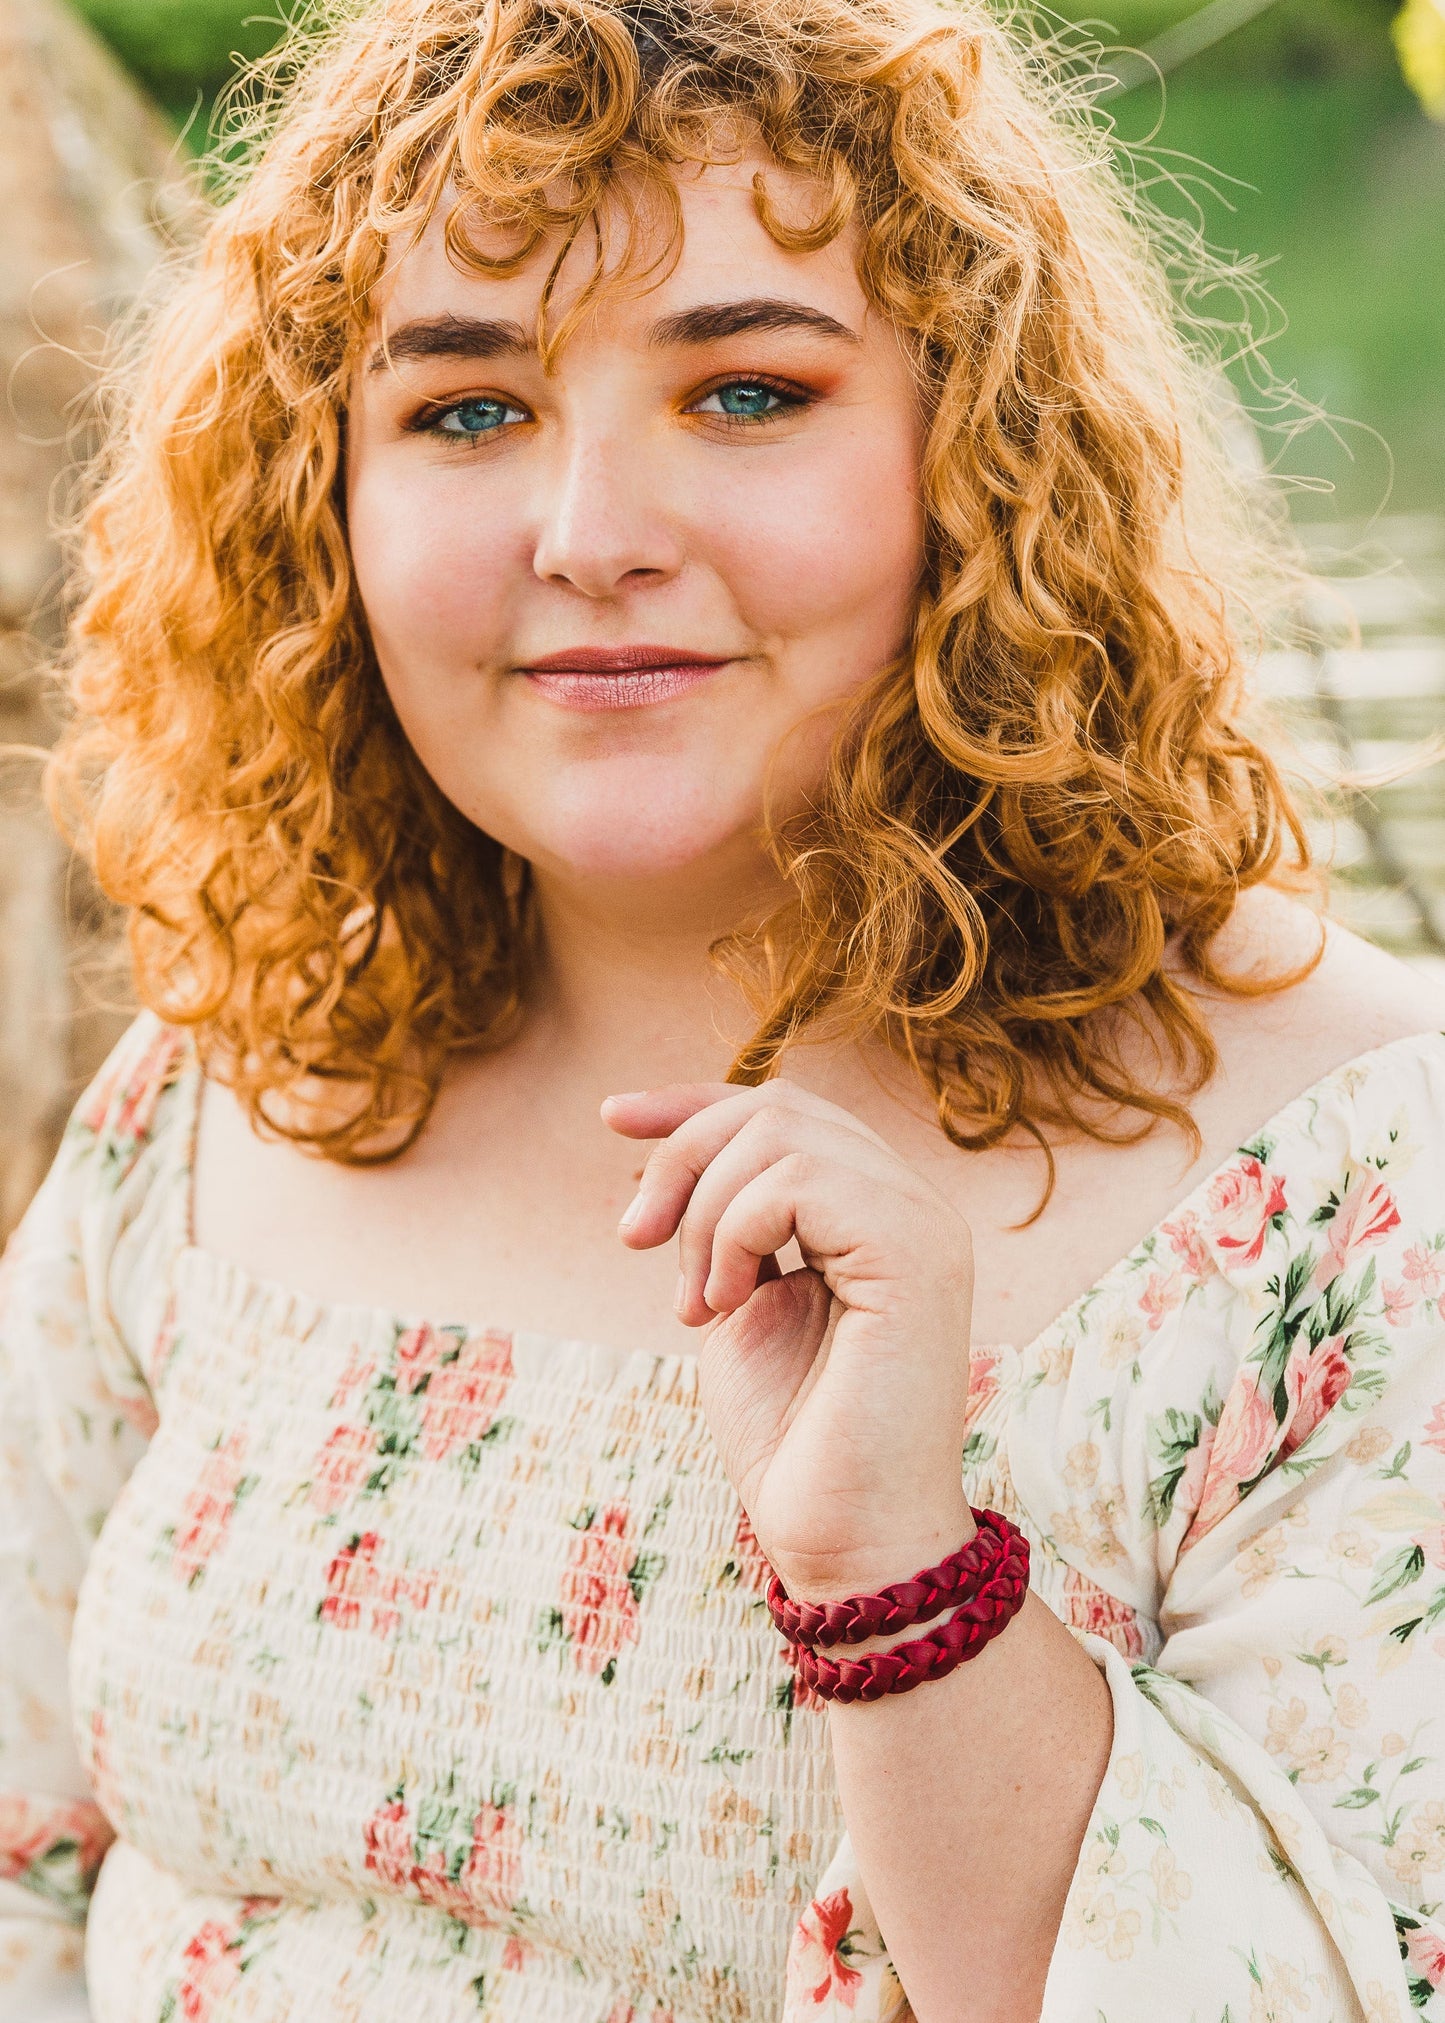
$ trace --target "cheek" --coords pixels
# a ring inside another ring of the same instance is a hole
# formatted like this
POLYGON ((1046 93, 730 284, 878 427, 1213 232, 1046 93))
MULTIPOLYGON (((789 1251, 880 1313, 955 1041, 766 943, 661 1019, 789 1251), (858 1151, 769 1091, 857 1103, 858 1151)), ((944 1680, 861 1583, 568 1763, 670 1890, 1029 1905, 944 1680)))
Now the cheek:
POLYGON ((383 457, 365 465, 349 487, 348 538, 358 590, 387 683, 406 682, 422 667, 433 671, 477 664, 504 642, 509 622, 510 555, 517 537, 504 497, 477 498, 478 488, 465 486, 464 474, 410 469, 383 457))
POLYGON ((767 482, 726 480, 715 498, 713 553, 750 625, 762 636, 786 641, 796 672, 812 691, 821 679, 825 693, 840 693, 870 676, 905 644, 924 558, 925 518, 919 494, 917 448, 906 434, 880 441, 863 430, 767 482))

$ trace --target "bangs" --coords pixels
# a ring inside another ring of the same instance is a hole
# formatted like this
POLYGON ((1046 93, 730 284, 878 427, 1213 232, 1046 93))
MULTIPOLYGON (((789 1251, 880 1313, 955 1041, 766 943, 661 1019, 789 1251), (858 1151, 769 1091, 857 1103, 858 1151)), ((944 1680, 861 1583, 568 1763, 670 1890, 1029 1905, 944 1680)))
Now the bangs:
POLYGON ((545 257, 538 339, 550 359, 604 287, 654 283, 680 245, 679 173, 757 152, 757 215, 780 246, 804 252, 851 230, 864 293, 906 341, 925 392, 925 566, 908 651, 869 688, 841 734, 807 820, 769 838, 789 896, 774 919, 721 952, 751 991, 757 1024, 732 1073, 756 1081, 801 1039, 883 1034, 920 1075, 949 1138, 982 1146, 1060 1119, 1097 1137, 1100 1106, 1190 1127, 1188 1109, 1137 1078, 1120 1049, 1120 1011, 1143 1018, 1198 1087, 1214 1066, 1210 1034, 1164 954, 1227 990, 1209 949, 1244 888, 1305 871, 1308 839, 1275 763, 1248 725, 1245 676, 1294 573, 1269 500, 1227 451, 1216 364, 1185 341, 1167 282, 1086 98, 984 0, 333 0, 352 11, 282 55, 209 232, 117 372, 111 430, 87 508, 68 667, 76 715, 49 773, 53 801, 129 919, 142 1001, 197 1032, 208 1062, 260 1122, 295 1115, 314 1076, 352 1103, 342 1121, 288 1130, 337 1159, 386 1157, 420 1131, 453 1052, 504 1044, 528 1001, 536 939, 527 872, 445 800, 405 741, 382 684, 347 549, 344 479, 348 387, 390 264, 438 220, 461 268, 498 278, 545 257), (580 244, 594 254, 580 294, 552 315, 561 261, 580 244), (806 217, 776 199, 785 174, 807 179, 806 217))

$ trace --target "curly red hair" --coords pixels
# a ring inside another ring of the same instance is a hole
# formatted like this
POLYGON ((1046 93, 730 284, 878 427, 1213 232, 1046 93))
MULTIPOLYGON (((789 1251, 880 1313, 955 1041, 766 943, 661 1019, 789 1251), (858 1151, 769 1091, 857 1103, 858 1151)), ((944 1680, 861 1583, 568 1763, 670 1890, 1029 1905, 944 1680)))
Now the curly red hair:
POLYGON ((371 0, 298 54, 268 102, 266 135, 136 350, 88 509, 68 663, 76 718, 53 763, 52 793, 110 895, 128 909, 139 993, 163 1017, 189 1025, 256 1118, 344 1159, 386 1155, 421 1128, 451 1052, 503 1042, 524 1008, 533 938, 527 871, 446 802, 402 737, 378 674, 352 577, 341 494, 347 387, 389 249, 444 206, 454 258, 485 268, 466 231, 471 206, 516 222, 519 260, 573 242, 603 197, 758 137, 770 158, 818 179, 819 216, 791 238, 758 187, 761 219, 784 242, 821 244, 853 222, 867 295, 908 336, 927 397, 927 565, 909 651, 857 700, 808 815, 774 838, 790 896, 774 920, 723 950, 756 992, 757 1025, 733 1072, 756 1081, 804 1035, 883 1033, 918 1067, 950 1137, 972 1147, 1067 1120, 1103 1136, 1189 1113, 1129 1068, 1116 1014, 1146 1019, 1195 1089, 1215 1064, 1209 1033, 1178 969, 1223 985, 1209 951, 1242 890, 1307 861, 1306 837, 1274 762, 1241 721, 1259 557, 1246 485, 1217 443, 1218 381, 1178 334, 1165 281, 1096 127, 979 0, 371 0), (325 1115, 299 1100, 318 1074, 347 1099, 325 1115))

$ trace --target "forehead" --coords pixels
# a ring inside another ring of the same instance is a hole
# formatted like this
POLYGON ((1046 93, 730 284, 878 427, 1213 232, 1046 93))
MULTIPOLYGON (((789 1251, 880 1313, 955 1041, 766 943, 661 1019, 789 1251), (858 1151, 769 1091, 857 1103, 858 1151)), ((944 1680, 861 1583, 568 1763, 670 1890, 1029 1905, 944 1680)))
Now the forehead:
MULTIPOLYGON (((670 177, 677 194, 676 223, 658 190, 629 186, 606 198, 567 253, 548 302, 548 323, 556 327, 593 274, 600 255, 610 280, 573 339, 625 337, 680 304, 785 294, 857 328, 868 308, 857 270, 857 237, 850 227, 825 247, 805 252, 788 251, 765 229, 757 214, 754 177, 763 174, 770 204, 786 225, 806 224, 819 214, 825 195, 815 179, 782 169, 760 154, 748 153, 735 162, 683 167, 670 177)), ((543 291, 561 241, 546 239, 513 275, 493 276, 461 265, 446 244, 446 212, 442 209, 413 244, 392 253, 375 299, 370 335, 379 339, 409 321, 455 314, 484 314, 535 327, 543 291)), ((466 220, 467 237, 485 255, 505 255, 515 250, 516 235, 471 215, 466 220)))

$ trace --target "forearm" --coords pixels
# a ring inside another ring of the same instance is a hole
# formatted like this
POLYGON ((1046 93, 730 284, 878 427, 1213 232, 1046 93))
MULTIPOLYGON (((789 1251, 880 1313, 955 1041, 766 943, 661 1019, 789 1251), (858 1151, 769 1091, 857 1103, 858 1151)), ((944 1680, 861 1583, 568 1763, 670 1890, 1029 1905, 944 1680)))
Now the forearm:
POLYGON ((1047 1972, 1083 1837, 1108 1761, 1113 1732, 1109 1686, 1091 1659, 1043 1602, 1031 1595, 1014 1621, 983 1651, 944 1678, 870 1704, 831 1703, 829 1716, 838 1786, 855 1858, 888 1952, 919 2023, 1038 2023, 1047 1972))

